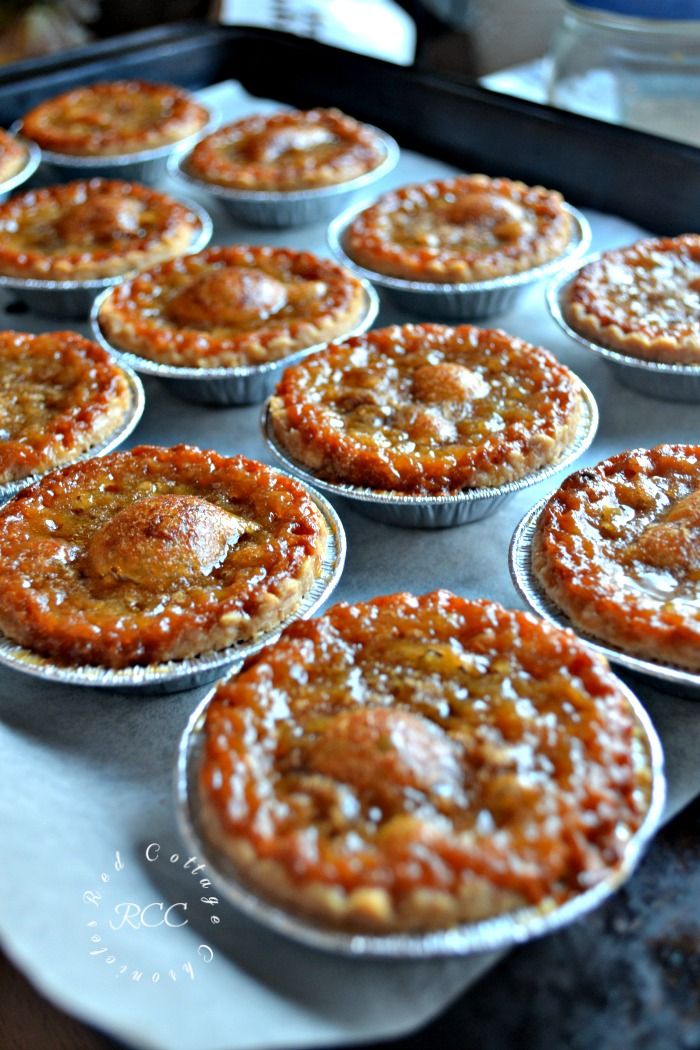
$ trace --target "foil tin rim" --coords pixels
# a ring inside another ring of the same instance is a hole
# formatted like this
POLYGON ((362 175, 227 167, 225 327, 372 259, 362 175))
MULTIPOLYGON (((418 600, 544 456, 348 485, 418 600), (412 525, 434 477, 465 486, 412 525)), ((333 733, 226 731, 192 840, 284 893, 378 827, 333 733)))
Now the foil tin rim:
MULTIPOLYGON (((81 290, 100 292, 106 290, 137 274, 139 270, 133 270, 113 276, 83 280, 70 280, 62 281, 34 278, 20 278, 15 276, 0 274, 0 289, 6 289, 20 293, 25 290, 30 291, 55 292, 81 290)), ((184 206, 196 216, 200 223, 200 229, 194 234, 190 245, 184 255, 194 254, 204 249, 210 241, 213 234, 213 220, 204 207, 193 200, 177 198, 177 202, 184 206)))
POLYGON ((668 376, 700 378, 700 364, 673 363, 648 360, 637 358, 609 348, 588 339, 577 332, 570 326, 564 315, 563 303, 570 284, 585 266, 599 260, 604 253, 600 252, 587 256, 573 265, 569 265, 554 277, 547 287, 545 297, 550 316, 564 333, 581 347, 596 354, 614 364, 650 374, 656 373, 668 376))
POLYGON ((480 281, 454 283, 416 281, 382 274, 359 265, 344 251, 343 240, 346 229, 357 215, 372 205, 365 201, 352 205, 330 222, 327 232, 327 241, 333 255, 356 275, 364 278, 388 290, 408 292, 426 296, 451 294, 461 296, 475 295, 487 292, 526 287, 549 276, 571 260, 579 258, 590 246, 592 234, 589 222, 579 210, 565 202, 563 206, 573 220, 574 231, 568 245, 560 255, 537 266, 512 274, 480 281))
POLYGON ((210 690, 193 712, 179 742, 175 774, 176 813, 181 836, 197 855, 206 861, 213 879, 229 902, 250 918, 278 933, 309 947, 356 958, 426 959, 454 956, 462 956, 507 949, 558 929, 591 911, 620 887, 632 873, 660 821, 666 794, 663 751, 653 723, 638 699, 625 683, 617 681, 644 736, 652 778, 651 796, 645 818, 629 842, 621 865, 598 884, 550 911, 536 907, 428 933, 356 934, 332 929, 273 904, 238 879, 234 865, 208 840, 199 818, 197 776, 206 710, 220 682, 210 690))
POLYGON ((20 170, 2 182, 0 182, 0 194, 8 194, 31 178, 38 168, 42 159, 42 153, 37 144, 14 133, 15 141, 26 150, 26 161, 20 170))
POLYGON ((263 437, 268 447, 284 469, 329 495, 362 502, 394 507, 436 507, 460 505, 512 494, 542 482, 563 470, 581 456, 592 444, 599 425, 599 414, 597 404, 591 390, 579 379, 582 411, 575 437, 556 461, 527 474, 522 478, 494 487, 476 487, 445 495, 417 495, 370 489, 343 483, 326 481, 315 476, 304 465, 297 463, 276 439, 269 419, 269 399, 265 402, 261 416, 261 426, 263 437))
POLYGON ((610 662, 634 673, 694 692, 700 697, 700 674, 668 664, 659 663, 629 654, 605 643, 578 628, 545 592, 533 571, 531 562, 532 544, 539 519, 550 497, 546 496, 537 502, 523 517, 514 531, 509 548, 509 565, 512 582, 516 590, 534 612, 556 626, 570 629, 591 648, 603 656, 610 662))
POLYGON ((76 457, 25 478, 0 485, 0 508, 15 495, 29 486, 34 484, 51 471, 106 454, 114 450, 130 436, 140 421, 145 407, 145 393, 141 380, 126 363, 114 361, 114 365, 121 371, 128 384, 130 393, 130 402, 129 409, 113 430, 100 441, 76 457))
POLYGON ((231 203, 271 203, 269 204, 319 201, 354 192, 378 180, 391 171, 398 162, 400 151, 397 141, 386 132, 372 125, 366 125, 381 140, 386 154, 377 167, 350 180, 328 186, 289 191, 240 190, 209 182, 194 175, 186 168, 190 153, 181 151, 171 156, 168 161, 168 174, 176 180, 180 179, 190 185, 231 203))
POLYGON ((339 517, 328 501, 317 492, 310 490, 308 494, 323 516, 328 528, 328 546, 321 570, 313 585, 297 606, 279 625, 251 640, 219 650, 211 650, 195 657, 116 669, 97 665, 62 665, 13 642, 0 633, 0 665, 55 683, 108 689, 136 690, 164 683, 173 683, 221 668, 222 672, 232 664, 241 662, 275 640, 286 626, 299 619, 306 619, 314 614, 333 592, 343 571, 347 547, 345 533, 339 517))
MULTIPOLYGON (((161 379, 200 380, 260 377, 280 371, 300 361, 306 357, 326 347, 330 343, 318 343, 298 350, 285 357, 256 365, 204 368, 198 368, 160 363, 140 356, 133 352, 120 349, 108 341, 99 324, 99 313, 103 304, 115 289, 108 287, 95 299, 90 314, 92 333, 99 344, 114 356, 128 363, 131 368, 144 374, 155 376, 161 379)), ((364 301, 364 313, 354 327, 346 333, 333 339, 331 343, 340 342, 367 331, 375 321, 380 307, 379 298, 374 288, 367 281, 362 281, 364 301)))

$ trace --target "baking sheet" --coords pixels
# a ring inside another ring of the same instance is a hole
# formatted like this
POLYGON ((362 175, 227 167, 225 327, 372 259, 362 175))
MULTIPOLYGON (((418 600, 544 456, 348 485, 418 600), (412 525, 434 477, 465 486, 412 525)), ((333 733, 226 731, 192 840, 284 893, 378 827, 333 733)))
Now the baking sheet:
MULTIPOLYGON (((327 1046, 396 1036, 426 1023, 493 962, 493 957, 402 964, 338 959, 296 946, 250 923, 224 904, 202 904, 216 889, 198 886, 175 829, 172 782, 177 740, 203 690, 161 698, 135 698, 48 685, 5 671, 0 672, 0 768, 4 773, 0 812, 4 857, 0 869, 0 937, 7 952, 44 993, 65 1009, 137 1047, 164 1050, 251 1050, 255 1048, 327 1046), (122 924, 125 903, 150 908, 149 926, 122 924), (166 906, 179 906, 171 915, 173 926, 162 922, 166 906)), ((335 598, 352 601, 403 588, 421 592, 443 585, 465 595, 520 605, 509 580, 507 556, 511 532, 527 508, 554 487, 551 482, 522 492, 487 520, 448 530, 403 530, 371 521, 338 503, 349 544, 347 566, 335 598)), ((579 373, 598 399, 602 421, 596 441, 580 465, 636 445, 697 440, 697 407, 650 400, 616 385, 601 362, 576 349, 546 316, 542 288, 532 290, 515 310, 488 323, 550 348, 579 373)), ((153 379, 146 379, 147 410, 130 444, 189 442, 271 461, 258 432, 259 407, 213 408, 180 402, 153 379)), ((669 778, 668 818, 700 791, 700 706, 632 683, 654 718, 666 749, 669 778)), ((213 213, 216 244, 244 240, 324 251, 324 228, 283 231, 250 230, 233 224, 217 203, 198 197, 213 213)), ((250 99, 236 84, 226 84, 200 94, 229 117, 278 106, 250 99)), ((379 189, 453 172, 447 165, 407 153, 379 189)), ((641 230, 619 219, 589 213, 596 250, 629 243, 641 230)), ((37 331, 65 326, 15 313, 4 315, 4 326, 37 331)), ((380 323, 409 320, 385 307, 380 323)))

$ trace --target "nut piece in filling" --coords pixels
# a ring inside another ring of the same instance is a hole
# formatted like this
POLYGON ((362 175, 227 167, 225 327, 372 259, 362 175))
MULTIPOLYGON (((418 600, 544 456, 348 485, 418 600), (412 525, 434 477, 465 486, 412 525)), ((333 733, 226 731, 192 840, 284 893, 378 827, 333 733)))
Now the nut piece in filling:
POLYGON ((434 324, 411 324, 380 329, 325 348, 286 370, 270 403, 270 419, 276 437, 294 458, 326 480, 384 490, 420 494, 451 493, 469 487, 492 487, 517 479, 557 458, 574 437, 581 411, 580 381, 548 352, 498 330, 485 330, 466 325, 455 328, 434 324))
POLYGON ((55 471, 0 510, 0 628, 8 638, 61 663, 120 667, 188 657, 250 639, 274 627, 293 612, 315 581, 326 553, 327 531, 324 519, 302 485, 257 462, 182 445, 171 448, 142 446, 55 471))
POLYGON ((558 192, 501 178, 490 178, 484 175, 469 175, 411 185, 386 193, 356 217, 345 232, 343 246, 348 256, 361 266, 378 273, 421 282, 454 283, 480 281, 528 270, 560 255, 571 240, 571 219, 558 192))
POLYGON ((301 190, 346 182, 374 169, 385 160, 386 149, 374 130, 335 109, 313 109, 247 117, 219 129, 198 143, 188 161, 189 172, 202 180, 230 188, 249 190, 284 191, 301 190))
POLYGON ((186 252, 201 226, 200 220, 184 205, 169 196, 136 183, 94 178, 17 194, 0 206, 0 273, 10 276, 58 281, 99 279, 133 271, 186 252))
POLYGON ((642 240, 628 247, 608 251, 582 268, 567 288, 563 308, 566 319, 574 330, 593 342, 631 356, 660 362, 700 364, 700 234, 687 234, 676 237, 642 240))
POLYGON ((27 163, 27 149, 11 135, 0 128, 0 184, 18 173, 27 163))
POLYGON ((539 520, 532 553, 533 569, 546 591, 578 629, 633 655, 700 671, 700 445, 662 445, 649 450, 637 449, 619 454, 571 475, 549 500, 539 520))
POLYGON ((360 282, 340 266, 309 253, 277 248, 239 245, 213 248, 159 265, 115 289, 100 308, 99 323, 107 339, 114 346, 163 363, 194 367, 230 367, 265 363, 344 334, 356 325, 364 312, 364 294, 360 282))
POLYGON ((124 418, 130 407, 130 390, 124 374, 100 347, 74 332, 64 331, 34 335, 8 331, 0 333, 0 485, 19 480, 74 459, 110 435, 124 418))
POLYGON ((64 154, 89 157, 106 157, 137 152, 168 145, 200 131, 209 121, 210 112, 185 91, 173 85, 154 84, 136 80, 125 80, 81 86, 40 104, 24 116, 22 124, 22 134, 38 143, 43 149, 64 154))
POLYGON ((276 643, 248 661, 241 673, 219 687, 206 713, 199 793, 206 836, 232 859, 243 881, 268 899, 334 927, 380 933, 441 928, 528 907, 549 909, 579 894, 620 867, 629 840, 645 818, 650 798, 649 755, 625 696, 605 662, 567 632, 526 614, 439 591, 420 597, 400 593, 357 605, 339 604, 319 618, 291 625, 276 643))

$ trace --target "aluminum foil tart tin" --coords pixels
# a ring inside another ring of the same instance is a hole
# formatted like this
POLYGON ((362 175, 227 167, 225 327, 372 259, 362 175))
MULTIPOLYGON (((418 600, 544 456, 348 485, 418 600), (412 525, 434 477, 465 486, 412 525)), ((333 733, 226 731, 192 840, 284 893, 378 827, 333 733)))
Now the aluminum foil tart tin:
POLYGON ((532 507, 517 526, 510 543, 509 560, 511 576, 515 588, 533 611, 557 626, 570 628, 593 649, 604 656, 611 663, 645 680, 658 689, 690 698, 700 699, 700 674, 682 668, 637 657, 603 643, 593 636, 581 631, 553 601, 547 594, 533 571, 531 558, 533 541, 539 519, 549 497, 545 497, 532 507))
POLYGON ((583 266, 600 258, 600 254, 590 256, 575 266, 569 266, 552 280, 546 291, 546 300, 550 314, 561 330, 581 347, 598 355, 604 360, 617 380, 623 385, 641 394, 658 399, 685 402, 700 403, 700 365, 686 364, 675 364, 643 360, 605 347, 589 340, 571 328, 564 316, 563 308, 569 285, 583 266))
POLYGON ((238 190, 217 185, 196 177, 188 169, 188 155, 180 152, 169 159, 168 167, 169 175, 218 198, 236 220, 256 226, 280 228, 307 225, 330 220, 354 198, 355 194, 389 173, 399 161, 399 147, 395 140, 385 132, 373 127, 371 129, 382 141, 385 151, 385 158, 376 168, 355 178, 335 185, 297 191, 238 190))
POLYGON ((193 853, 207 864, 210 876, 230 902, 249 917, 274 931, 311 947, 349 956, 403 959, 424 959, 443 956, 467 956, 507 949, 558 929, 591 911, 620 887, 633 872, 645 847, 658 825, 665 798, 665 782, 661 744, 649 717, 636 697, 623 683, 618 683, 625 693, 647 746, 652 776, 652 787, 649 808, 643 823, 628 844, 621 867, 601 882, 560 906, 546 910, 534 907, 489 919, 422 934, 401 933, 380 935, 356 934, 333 929, 270 903, 241 881, 231 860, 208 840, 199 812, 198 774, 202 755, 206 710, 216 690, 211 690, 194 711, 180 741, 176 770, 176 803, 180 831, 193 853))
POLYGON ((513 307, 519 297, 530 288, 555 272, 573 258, 577 259, 590 247, 591 231, 588 221, 579 211, 568 204, 564 205, 573 220, 572 237, 564 253, 546 263, 519 273, 477 282, 459 283, 419 282, 382 274, 359 266, 344 250, 344 236, 347 228, 359 213, 368 207, 367 201, 349 208, 331 222, 328 229, 327 239, 332 252, 353 273, 377 285, 394 303, 417 317, 446 321, 467 320, 487 317, 502 313, 513 307))
MULTIPOLYGON (((22 278, 0 274, 0 291, 6 296, 13 296, 21 300, 34 312, 65 319, 84 319, 89 315, 92 304, 97 294, 120 283, 134 272, 100 279, 77 281, 63 281, 22 278)), ((211 218, 204 208, 189 200, 179 200, 200 220, 200 229, 195 234, 186 255, 201 251, 210 241, 213 231, 213 224, 211 218)))
MULTIPOLYGON (((156 183, 166 175, 168 160, 173 153, 191 150, 197 141, 213 131, 219 122, 219 116, 208 106, 210 115, 207 124, 195 133, 175 142, 146 150, 101 158, 58 153, 48 150, 41 150, 41 177, 47 182, 59 182, 77 179, 97 177, 123 179, 145 183, 156 183)), ((23 121, 16 121, 10 129, 12 133, 21 133, 23 121)))
POLYGON ((277 441, 270 423, 267 404, 263 411, 261 422, 264 439, 279 462, 286 470, 333 497, 341 497, 351 502, 354 508, 368 517, 399 527, 412 528, 439 528, 455 526, 483 519, 494 512, 515 493, 546 480, 570 465, 588 449, 594 438, 598 427, 599 417, 596 401, 589 389, 581 382, 582 411, 576 436, 557 461, 514 481, 495 487, 465 489, 455 494, 418 496, 396 492, 378 490, 322 480, 292 458, 287 450, 277 441))
POLYGON ((208 683, 220 677, 224 672, 277 639, 281 631, 293 621, 311 617, 329 597, 337 585, 343 570, 346 554, 346 538, 340 519, 330 504, 317 492, 308 493, 324 517, 328 530, 328 546, 321 570, 313 586, 293 612, 275 628, 260 635, 254 639, 219 650, 213 650, 191 658, 117 669, 100 666, 59 664, 11 641, 0 634, 0 665, 54 683, 120 691, 131 694, 160 695, 182 691, 208 683))
MULTIPOLYGON (((210 368, 183 367, 160 363, 120 349, 107 341, 99 325, 99 315, 102 305, 113 291, 109 287, 94 300, 90 315, 93 336, 103 348, 138 372, 158 378, 164 382, 173 393, 186 400, 199 403, 222 405, 241 405, 261 402, 272 392, 282 372, 288 367, 328 344, 318 344, 304 348, 283 358, 258 365, 210 368)), ((364 312, 360 321, 337 341, 343 340, 366 331, 375 320, 379 309, 379 301, 376 291, 366 282, 362 282, 364 293, 364 312)))
POLYGON ((18 138, 18 142, 23 146, 26 152, 26 160, 24 166, 12 176, 0 183, 0 202, 5 200, 10 193, 29 180, 36 171, 41 162, 41 149, 31 141, 18 138))
MULTIPOLYGON (((122 370, 130 389, 130 405, 128 411, 113 431, 100 442, 92 446, 81 455, 60 465, 61 467, 113 451, 129 437, 141 419, 145 405, 144 389, 140 379, 127 364, 119 362, 118 367, 122 370)), ((19 492, 37 481, 50 470, 46 470, 23 479, 0 485, 0 507, 19 492)))

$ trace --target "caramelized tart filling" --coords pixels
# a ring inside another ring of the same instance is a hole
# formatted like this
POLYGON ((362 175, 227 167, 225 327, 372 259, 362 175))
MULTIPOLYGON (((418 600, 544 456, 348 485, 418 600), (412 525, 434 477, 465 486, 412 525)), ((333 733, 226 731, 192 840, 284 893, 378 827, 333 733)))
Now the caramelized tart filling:
POLYGON ((41 103, 24 116, 22 126, 23 134, 38 143, 43 149, 64 154, 99 158, 131 153, 168 145, 200 131, 208 122, 210 113, 188 93, 173 85, 155 84, 137 80, 125 80, 81 86, 41 103))
POLYGON ((270 418, 276 437, 294 457, 324 479, 360 486, 419 494, 456 492, 466 487, 501 485, 555 460, 574 437, 581 412, 581 388, 576 377, 547 351, 530 345, 499 330, 484 330, 466 325, 453 328, 432 323, 380 329, 326 348, 285 371, 270 404, 270 418))
POLYGON ((193 367, 233 367, 277 360, 306 347, 327 341, 352 330, 366 311, 362 284, 341 266, 310 253, 278 248, 239 245, 210 248, 200 253, 166 262, 120 285, 102 304, 98 323, 112 345, 162 363, 193 367))
POLYGON ((619 454, 570 476, 547 504, 538 525, 533 552, 533 566, 546 591, 578 628, 607 643, 638 656, 700 671, 700 447, 689 445, 662 445, 650 450, 638 449, 619 454))
POLYGON ((279 641, 248 661, 241 673, 219 687, 206 713, 199 789, 207 835, 230 856, 244 881, 263 896, 323 922, 353 930, 382 932, 438 928, 531 906, 547 909, 570 899, 617 870, 649 807, 650 759, 627 700, 606 664, 570 633, 488 601, 469 601, 444 590, 419 597, 397 594, 354 605, 338 604, 321 617, 287 627, 279 641))
POLYGON ((248 190, 289 191, 308 189, 345 182, 374 169, 384 160, 386 152, 382 141, 372 129, 335 109, 313 109, 247 117, 219 129, 197 144, 187 163, 192 174, 206 181, 227 187, 248 190))
POLYGON ((327 531, 323 517, 301 484, 245 457, 226 457, 183 445, 167 449, 146 446, 98 458, 51 474, 0 511, 0 629, 12 640, 61 662, 121 667, 186 657, 253 638, 289 616, 315 582, 325 554, 327 531))
POLYGON ((27 151, 25 147, 6 131, 0 128, 0 184, 16 175, 27 163, 27 151))
POLYGON ((579 271, 565 293, 564 314, 570 325, 578 332, 596 343, 635 357, 670 363, 700 364, 700 234, 687 234, 676 237, 642 240, 628 247, 607 251, 579 271))
POLYGON ((561 254, 572 237, 571 219, 558 192, 501 178, 492 179, 484 175, 469 175, 411 185, 386 193, 354 219, 345 233, 344 246, 346 252, 356 263, 378 273, 421 282, 455 283, 481 281, 530 269, 561 254))
POLYGON ((112 433, 129 411, 131 397, 128 383, 121 369, 113 364, 108 354, 98 346, 74 332, 65 331, 33 335, 9 331, 0 333, 0 484, 16 481, 47 470, 78 457, 112 433))
POLYGON ((96 178, 53 186, 16 195, 0 206, 0 273, 21 278, 47 279, 57 281, 98 279, 132 271, 185 252, 201 226, 200 220, 184 205, 164 194, 135 183, 96 178))

